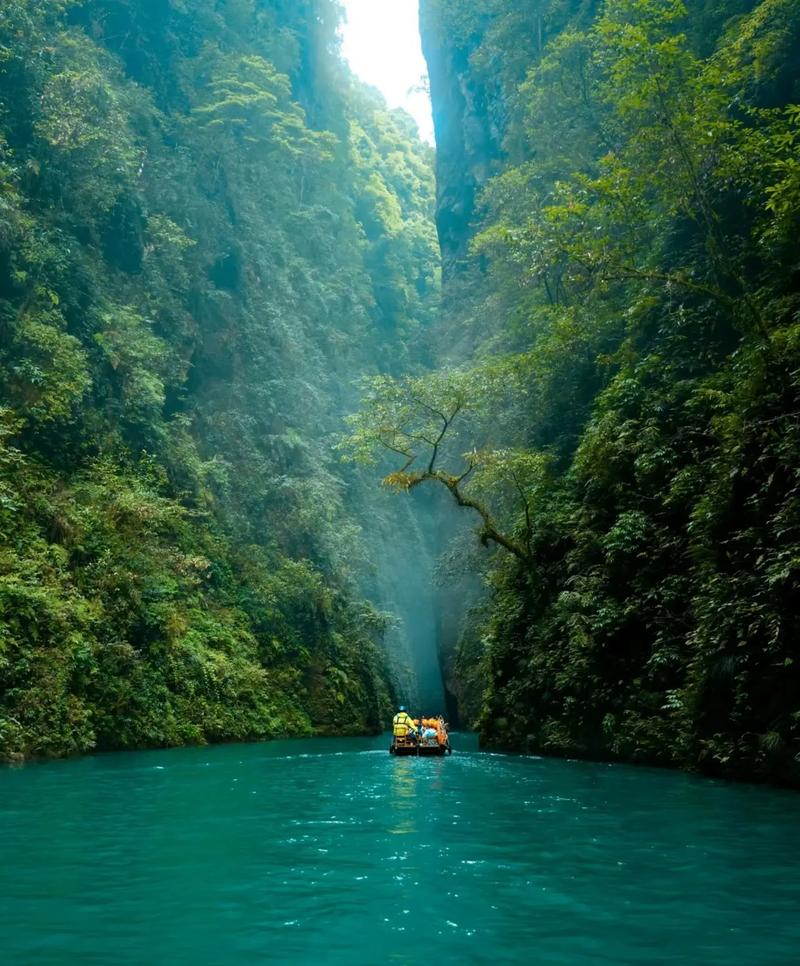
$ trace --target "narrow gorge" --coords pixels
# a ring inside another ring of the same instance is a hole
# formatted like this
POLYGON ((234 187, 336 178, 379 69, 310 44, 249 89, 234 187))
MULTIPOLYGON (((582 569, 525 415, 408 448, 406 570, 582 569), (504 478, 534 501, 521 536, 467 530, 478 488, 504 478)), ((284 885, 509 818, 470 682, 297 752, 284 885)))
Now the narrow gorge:
POLYGON ((411 117, 354 76, 341 53, 342 9, 334 1, 12 0, 0 22, 0 756, 12 761, 100 750, 277 737, 379 733, 399 700, 479 732, 483 744, 517 751, 662 764, 734 778, 800 783, 798 266, 798 3, 794 0, 683 3, 678 0, 420 2, 420 20, 436 134, 436 150, 422 140, 411 117))
POLYGON ((4 966, 310 966, 695 966, 791 966, 800 942, 800 0, 0 0, 0 963, 4 966))

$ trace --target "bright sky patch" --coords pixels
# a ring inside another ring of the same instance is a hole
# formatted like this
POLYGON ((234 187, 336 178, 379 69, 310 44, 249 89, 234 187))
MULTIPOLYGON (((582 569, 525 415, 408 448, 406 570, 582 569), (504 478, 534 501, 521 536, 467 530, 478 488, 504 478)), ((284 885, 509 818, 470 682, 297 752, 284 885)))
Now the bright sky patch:
POLYGON ((343 52, 353 70, 360 78, 381 91, 390 107, 402 107, 416 119, 422 137, 432 143, 433 137, 430 100, 427 92, 419 89, 426 72, 426 65, 422 54, 418 23, 418 0, 342 0, 348 20, 342 27, 343 52))

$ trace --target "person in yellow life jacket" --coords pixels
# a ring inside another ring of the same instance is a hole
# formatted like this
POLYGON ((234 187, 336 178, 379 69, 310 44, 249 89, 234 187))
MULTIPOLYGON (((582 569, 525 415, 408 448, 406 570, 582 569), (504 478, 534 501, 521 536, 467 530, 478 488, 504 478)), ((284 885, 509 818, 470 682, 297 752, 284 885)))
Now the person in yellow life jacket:
POLYGON ((416 737, 416 729, 413 720, 407 712, 404 706, 401 705, 398 712, 393 719, 393 731, 394 737, 416 737))

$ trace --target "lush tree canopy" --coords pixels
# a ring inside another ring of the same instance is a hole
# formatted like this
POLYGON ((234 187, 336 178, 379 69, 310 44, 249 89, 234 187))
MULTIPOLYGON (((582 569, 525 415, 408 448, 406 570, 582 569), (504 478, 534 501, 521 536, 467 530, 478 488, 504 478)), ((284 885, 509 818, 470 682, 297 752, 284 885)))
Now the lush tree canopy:
POLYGON ((142 0, 9 0, 0 19, 0 757, 294 733, 377 729, 389 710, 390 685, 379 644, 386 618, 361 596, 368 551, 358 532, 370 509, 353 501, 329 439, 353 401, 352 376, 417 358, 413 345, 432 318, 438 282, 430 151, 419 142, 411 121, 352 80, 337 54, 338 7, 328 0, 289 5, 279 0, 151 4, 142 0))
MULTIPOLYGON (((452 478, 478 483, 485 468, 482 507, 507 539, 492 560, 482 628, 467 630, 457 672, 483 682, 480 728, 486 741, 559 753, 611 756, 681 764, 733 775, 800 781, 800 655, 797 650, 800 565, 800 336, 798 150, 800 5, 794 0, 684 6, 681 0, 607 0, 603 3, 430 2, 427 13, 453 47, 449 64, 467 64, 452 84, 486 106, 485 123, 502 131, 501 155, 488 158, 470 256, 448 281, 442 352, 446 368, 421 384, 384 384, 368 392, 354 437, 357 447, 388 444, 400 461, 389 481, 414 486, 436 467, 420 458, 438 424, 410 412, 407 396, 429 403, 429 392, 448 406, 447 387, 466 377, 474 388, 500 365, 509 373, 505 391, 466 391, 474 411, 460 428, 456 453, 468 455, 452 478)), ((475 165, 467 135, 461 149, 475 165)))
POLYGON ((487 741, 520 748, 668 763, 730 775, 800 782, 800 297, 797 240, 800 235, 799 0, 604 0, 423 0, 439 139, 439 225, 448 276, 440 301, 431 150, 419 143, 411 120, 350 77, 337 52, 338 5, 332 0, 208 0, 155 4, 137 0, 8 0, 0 20, 0 754, 7 757, 290 733, 359 731, 381 727, 404 659, 388 669, 379 641, 392 630, 374 556, 415 554, 427 541, 412 529, 409 500, 395 520, 354 463, 375 465, 389 489, 438 491, 477 524, 478 552, 460 562, 461 572, 480 568, 489 590, 447 662, 487 741), (342 416, 356 409, 359 379, 364 402, 343 437, 342 416))

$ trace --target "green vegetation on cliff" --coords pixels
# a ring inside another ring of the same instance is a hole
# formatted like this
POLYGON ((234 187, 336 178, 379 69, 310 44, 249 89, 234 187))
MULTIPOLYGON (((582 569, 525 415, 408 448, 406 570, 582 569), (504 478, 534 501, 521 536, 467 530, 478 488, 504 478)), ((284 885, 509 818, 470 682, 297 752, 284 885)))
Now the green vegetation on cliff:
POLYGON ((440 153, 439 222, 448 272, 445 370, 428 379, 373 382, 349 443, 356 459, 390 451, 387 482, 401 488, 440 484, 479 518, 482 541, 499 548, 487 572, 491 593, 482 630, 465 641, 457 665, 462 675, 485 686, 480 726, 486 742, 569 755, 607 756, 696 767, 728 775, 800 782, 800 294, 797 240, 800 235, 800 2, 789 0, 684 6, 681 0, 608 0, 604 3, 425 0, 423 12, 440 153), (472 237, 457 237, 458 218, 475 206, 472 237))
MULTIPOLYGON (((391 519, 382 498, 337 459, 334 446, 360 377, 373 374, 344 450, 357 462, 380 458, 387 483, 400 490, 436 487, 477 520, 489 597, 448 663, 463 695, 483 694, 477 715, 485 741, 519 748, 675 764, 735 776, 800 782, 800 266, 800 1, 636 0, 423 0, 422 16, 439 144, 438 227, 447 282, 439 313, 431 152, 418 141, 411 120, 352 79, 337 53, 335 0, 164 0, 9 0, 0 17, 0 756, 9 757, 307 732, 356 732, 380 727, 392 692, 381 643, 392 593, 410 615, 421 580, 403 576, 430 546, 431 503, 415 529, 409 503, 391 519), (393 548, 381 573, 373 565, 382 543, 393 548)), ((405 688, 402 633, 392 624, 392 675, 405 688)))
POLYGON ((375 730, 387 716, 390 693, 379 643, 384 619, 359 593, 356 570, 364 557, 358 515, 329 444, 359 372, 406 364, 435 306, 437 256, 432 219, 432 160, 404 113, 388 111, 375 94, 356 85, 336 54, 337 5, 328 0, 147 3, 141 0, 9 0, 0 15, 0 758, 306 732, 375 730))

